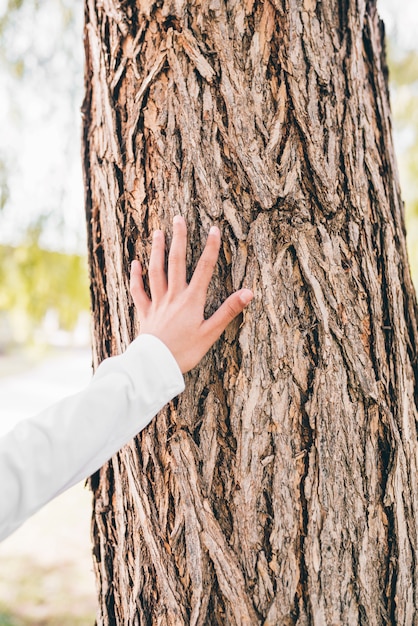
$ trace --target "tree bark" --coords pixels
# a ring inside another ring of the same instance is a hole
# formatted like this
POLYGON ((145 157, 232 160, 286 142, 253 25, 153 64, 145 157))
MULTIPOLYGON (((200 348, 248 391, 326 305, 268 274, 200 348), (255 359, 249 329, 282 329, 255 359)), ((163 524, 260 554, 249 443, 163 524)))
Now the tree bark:
POLYGON ((417 315, 406 250, 404 218, 392 141, 383 29, 373 0, 207 0, 86 0, 86 94, 84 106, 84 160, 89 238, 95 364, 123 350, 136 333, 138 324, 128 292, 129 262, 137 256, 146 264, 152 230, 159 226, 169 232, 174 213, 185 215, 190 235, 189 267, 191 272, 213 222, 223 233, 223 249, 209 295, 208 314, 230 291, 248 285, 256 295, 242 319, 232 325, 198 368, 186 377, 186 391, 157 416, 149 427, 90 480, 94 495, 93 533, 95 566, 99 591, 98 625, 193 625, 418 624, 417 369, 417 315))

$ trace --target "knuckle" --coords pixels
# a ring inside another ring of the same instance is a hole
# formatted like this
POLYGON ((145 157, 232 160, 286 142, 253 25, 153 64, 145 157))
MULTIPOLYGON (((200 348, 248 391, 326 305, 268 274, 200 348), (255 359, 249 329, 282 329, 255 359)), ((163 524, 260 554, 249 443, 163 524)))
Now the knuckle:
POLYGON ((202 257, 201 260, 200 265, 201 263, 201 269, 206 272, 213 272, 216 266, 216 263, 214 259, 210 257, 206 256, 207 257, 202 257))
POLYGON ((154 277, 160 274, 162 270, 159 264, 150 263, 148 270, 148 273, 150 277, 152 276, 154 277))
POLYGON ((225 306, 227 315, 231 320, 237 316, 240 311, 236 305, 237 304, 233 301, 226 301, 225 306))
POLYGON ((182 256, 178 251, 170 251, 169 258, 169 262, 172 264, 177 264, 181 262, 183 257, 182 256))
POLYGON ((129 285, 130 292, 133 296, 141 292, 141 285, 138 278, 136 277, 131 277, 129 285))

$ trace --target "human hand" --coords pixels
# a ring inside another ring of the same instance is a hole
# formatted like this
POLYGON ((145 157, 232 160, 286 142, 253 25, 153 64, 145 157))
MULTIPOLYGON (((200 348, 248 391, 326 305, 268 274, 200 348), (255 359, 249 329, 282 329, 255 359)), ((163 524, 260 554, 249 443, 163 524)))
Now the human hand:
POLYGON ((228 325, 245 307, 254 296, 249 289, 242 289, 230 295, 210 318, 203 319, 208 287, 217 262, 220 246, 220 230, 216 227, 211 228, 206 245, 189 284, 186 281, 186 263, 187 229, 185 221, 181 216, 176 216, 173 221, 173 236, 168 259, 168 276, 165 270, 165 248, 164 233, 158 229, 154 233, 148 271, 150 285, 151 299, 146 293, 143 285, 141 263, 133 260, 131 268, 130 291, 140 319, 140 334, 151 334, 159 338, 171 351, 183 373, 192 370, 220 336, 228 325))

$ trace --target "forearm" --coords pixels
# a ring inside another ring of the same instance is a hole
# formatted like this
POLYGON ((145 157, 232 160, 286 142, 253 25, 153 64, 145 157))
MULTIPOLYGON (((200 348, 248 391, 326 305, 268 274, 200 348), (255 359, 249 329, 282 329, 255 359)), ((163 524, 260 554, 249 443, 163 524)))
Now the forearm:
POLYGON ((35 417, 20 423, 0 441, 0 538, 7 536, 26 519, 52 498, 100 468, 108 459, 149 423, 153 416, 171 399, 184 389, 183 377, 174 359, 166 347, 157 339, 148 335, 141 335, 123 355, 109 359, 101 364, 87 389, 56 404, 35 417))

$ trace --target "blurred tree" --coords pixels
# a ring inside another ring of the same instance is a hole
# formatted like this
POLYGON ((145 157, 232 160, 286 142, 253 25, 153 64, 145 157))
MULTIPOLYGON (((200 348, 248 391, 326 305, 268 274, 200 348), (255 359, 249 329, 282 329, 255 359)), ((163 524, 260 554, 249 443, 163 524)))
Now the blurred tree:
POLYGON ((225 243, 210 294, 210 310, 231 290, 246 284, 257 294, 241 325, 235 324, 197 370, 188 376, 186 392, 162 412, 142 434, 93 477, 95 565, 100 595, 99 625, 178 625, 413 624, 418 611, 417 374, 417 308, 406 255, 404 218, 392 142, 383 31, 374 2, 258 1, 148 1, 127 2, 86 0, 86 61, 84 119, 84 158, 94 334, 95 363, 124 349, 137 331, 127 287, 129 262, 137 254, 145 264, 154 227, 169 229, 174 213, 186 215, 192 244, 188 262, 192 269, 213 220, 221 226, 225 243))
POLYGON ((7 317, 12 329, 12 335, 7 337, 8 342, 19 341, 31 341, 48 312, 54 311, 61 329, 69 331, 73 330, 79 318, 81 312, 89 309, 88 292, 87 263, 84 257, 45 250, 39 246, 39 231, 33 230, 28 236, 26 240, 16 247, 0 246, 0 316, 7 317), (19 321, 20 332, 13 333, 14 319, 19 321))

